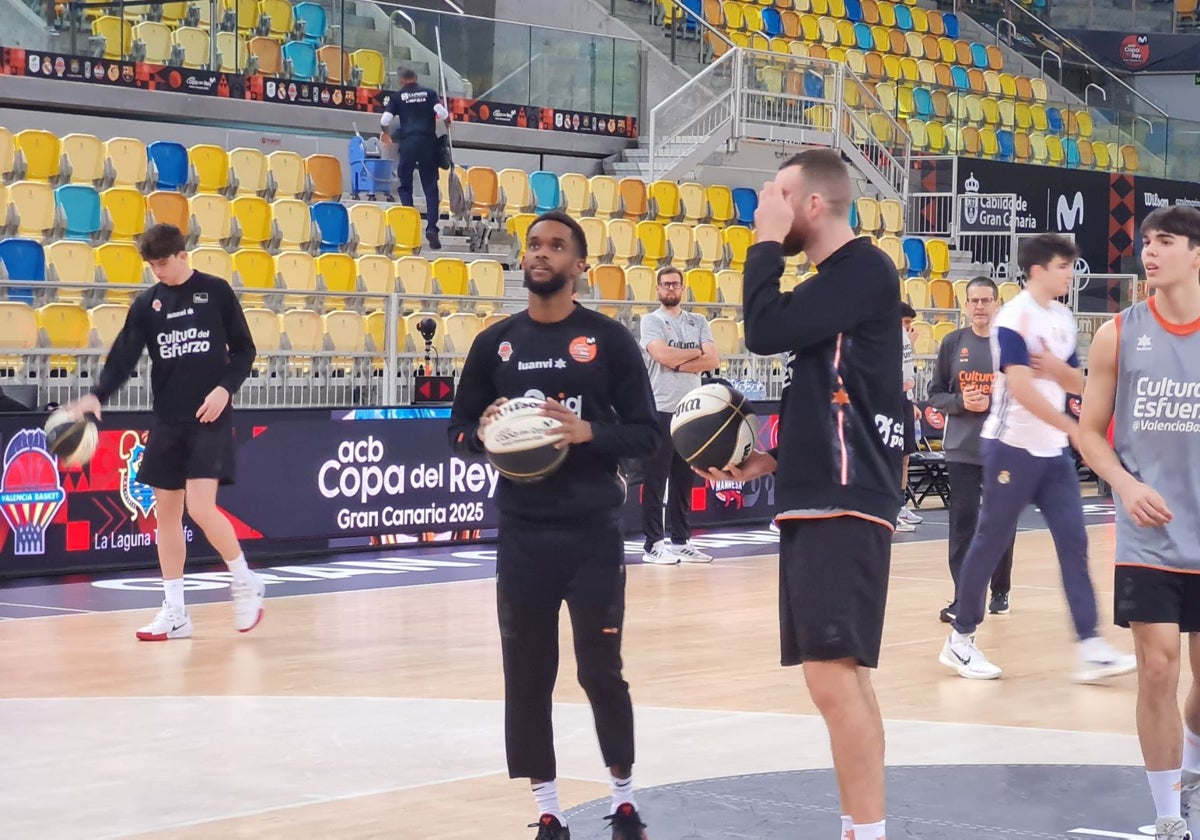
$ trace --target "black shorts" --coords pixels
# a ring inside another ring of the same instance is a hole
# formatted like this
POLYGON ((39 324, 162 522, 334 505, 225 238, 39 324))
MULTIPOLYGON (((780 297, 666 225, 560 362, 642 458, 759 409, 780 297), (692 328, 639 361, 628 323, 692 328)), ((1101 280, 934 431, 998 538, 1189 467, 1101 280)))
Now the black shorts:
POLYGON ((913 402, 906 399, 904 405, 903 429, 904 439, 904 454, 909 455, 916 453, 918 450, 915 428, 915 408, 913 402))
POLYGON ((1131 623, 1158 623, 1177 624, 1182 633, 1200 632, 1200 575, 1142 566, 1116 565, 1114 576, 1114 622, 1121 627, 1129 627, 1131 623))
POLYGON ((212 423, 179 422, 156 419, 152 425, 136 479, 141 483, 161 490, 183 490, 188 479, 216 478, 221 485, 233 484, 235 475, 235 451, 232 423, 228 416, 212 423))
POLYGON ((781 663, 786 666, 811 661, 829 661, 849 658, 870 669, 878 665, 888 587, 892 541, 889 527, 851 514, 826 518, 780 520, 780 609, 781 663))

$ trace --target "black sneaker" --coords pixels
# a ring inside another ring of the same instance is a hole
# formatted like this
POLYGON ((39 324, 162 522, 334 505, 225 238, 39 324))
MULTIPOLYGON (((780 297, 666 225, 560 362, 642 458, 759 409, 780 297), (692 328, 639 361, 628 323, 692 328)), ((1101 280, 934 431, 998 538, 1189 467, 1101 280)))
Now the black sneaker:
POLYGON ((648 840, 648 836, 643 830, 646 826, 641 820, 639 814, 632 804, 622 803, 617 809, 615 813, 604 818, 611 822, 612 834, 612 840, 648 840))
POLYGON ((942 623, 946 623, 948 624, 955 620, 956 616, 956 603, 952 603, 941 609, 939 613, 939 618, 942 623))
POLYGON ((534 840, 570 840, 570 831, 568 827, 562 825, 558 819, 551 814, 543 814, 538 822, 527 826, 531 828, 538 828, 538 832, 534 840))
POLYGON ((438 232, 437 230, 427 231, 426 236, 429 246, 432 250, 441 250, 442 246, 438 232))
POLYGON ((1009 593, 993 593, 989 603, 989 613, 995 615, 1006 615, 1010 612, 1009 593))

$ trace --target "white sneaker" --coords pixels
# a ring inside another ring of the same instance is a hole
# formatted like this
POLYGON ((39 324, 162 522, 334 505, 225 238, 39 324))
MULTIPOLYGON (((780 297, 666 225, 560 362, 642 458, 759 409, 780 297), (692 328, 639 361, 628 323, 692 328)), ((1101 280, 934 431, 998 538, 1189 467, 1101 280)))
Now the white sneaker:
POLYGON ((909 507, 907 506, 901 508, 898 515, 898 519, 912 525, 917 525, 923 522, 923 518, 909 507))
POLYGON ((1191 840, 1192 836, 1188 829, 1187 823, 1182 818, 1168 817, 1158 817, 1155 824, 1155 840, 1191 840))
POLYGON ((1182 816, 1187 822, 1188 828, 1193 837, 1200 837, 1200 774, 1184 770, 1181 779, 1181 810, 1182 816))
POLYGON ((670 544, 668 547, 669 551, 677 557, 681 562, 692 563, 712 563, 713 557, 695 548, 690 541, 682 545, 676 544, 670 544))
POLYGON ((143 641, 165 641, 169 639, 179 639, 191 637, 193 630, 193 625, 186 609, 177 608, 164 601, 160 610, 150 623, 136 631, 136 637, 143 641))
POLYGON ((916 531, 916 525, 905 521, 898 517, 895 526, 895 533, 908 533, 916 531))
POLYGON ((263 617, 263 604, 265 593, 265 583, 255 574, 253 583, 245 583, 235 580, 232 584, 232 596, 234 607, 234 627, 240 632, 248 632, 256 627, 263 617))
POLYGON ((1127 674, 1136 670, 1136 657, 1131 654, 1121 654, 1113 648, 1102 638, 1097 636, 1082 641, 1077 644, 1078 666, 1072 678, 1078 683, 1092 683, 1111 677, 1127 674))
POLYGON ((645 551, 642 558, 644 563, 658 565, 674 565, 680 563, 680 558, 667 548, 665 541, 661 540, 654 544, 649 551, 645 551))
POLYGON ((989 661, 976 645, 974 635, 962 635, 952 632, 946 641, 939 656, 939 663, 956 670, 960 677, 969 679, 988 680, 1000 678, 1002 672, 1000 668, 989 661))

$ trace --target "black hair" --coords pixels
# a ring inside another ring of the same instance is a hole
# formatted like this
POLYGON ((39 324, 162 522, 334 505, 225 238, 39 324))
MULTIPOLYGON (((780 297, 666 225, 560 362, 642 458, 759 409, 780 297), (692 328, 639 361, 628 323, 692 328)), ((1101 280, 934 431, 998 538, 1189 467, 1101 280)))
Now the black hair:
POLYGON ((1072 240, 1059 234, 1046 233, 1030 237, 1021 242, 1018 255, 1018 265, 1026 277, 1030 276, 1031 269, 1035 266, 1046 267, 1056 258, 1068 259, 1073 262, 1079 255, 1078 249, 1072 240))
POLYGON ((998 299, 999 295, 997 284, 989 277, 980 275, 973 278, 969 281, 966 288, 969 294, 970 289, 974 287, 983 286, 990 289, 994 297, 998 299))
POLYGON ((147 261, 166 259, 187 250, 185 238, 178 227, 168 224, 155 224, 145 230, 138 240, 139 251, 142 258, 147 261))
MULTIPOLYGON (((557 210, 552 210, 538 216, 530 225, 528 231, 531 232, 535 226, 542 222, 549 221, 557 222, 564 225, 570 229, 579 260, 586 260, 588 253, 588 247, 586 235, 577 221, 564 212, 557 210)), ((526 232, 527 239, 530 233, 526 232)))
POLYGON ((1200 246, 1200 210, 1184 204, 1157 208, 1147 216, 1140 227, 1140 233, 1144 238, 1152 231, 1158 231, 1176 236, 1187 237, 1188 247, 1194 249, 1200 246))
POLYGON ((902 318, 916 318, 917 314, 913 307, 906 302, 902 301, 901 306, 902 318))

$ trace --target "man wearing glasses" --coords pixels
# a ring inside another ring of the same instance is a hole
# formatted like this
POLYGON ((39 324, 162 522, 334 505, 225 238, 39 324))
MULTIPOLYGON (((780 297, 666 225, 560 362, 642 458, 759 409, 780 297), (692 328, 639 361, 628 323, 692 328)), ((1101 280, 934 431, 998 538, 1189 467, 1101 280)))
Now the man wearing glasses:
POLYGON ((640 323, 640 342, 648 359, 648 371, 663 432, 663 441, 659 451, 645 462, 642 494, 642 515, 645 538, 643 562, 670 566, 680 562, 709 563, 713 558, 691 545, 689 516, 693 472, 674 448, 669 432, 672 414, 683 396, 701 384, 700 373, 718 368, 719 358, 709 324, 705 318, 681 308, 684 292, 683 274, 679 269, 669 266, 661 269, 657 276, 657 297, 661 305, 659 309, 644 316, 640 323), (664 530, 664 489, 666 493, 666 526, 664 530))
MULTIPOLYGON (((966 305, 970 326, 952 332, 942 341, 929 392, 931 404, 947 418, 943 444, 951 490, 949 510, 949 568, 956 588, 961 567, 978 522, 983 478, 980 442, 982 427, 988 415, 994 370, 990 345, 991 323, 998 310, 998 293, 996 284, 990 278, 979 276, 968 283, 966 305)), ((1012 540, 991 579, 990 614, 1008 614, 1013 546, 1012 540)), ((941 622, 950 623, 956 616, 956 603, 951 603, 940 611, 941 622)))

